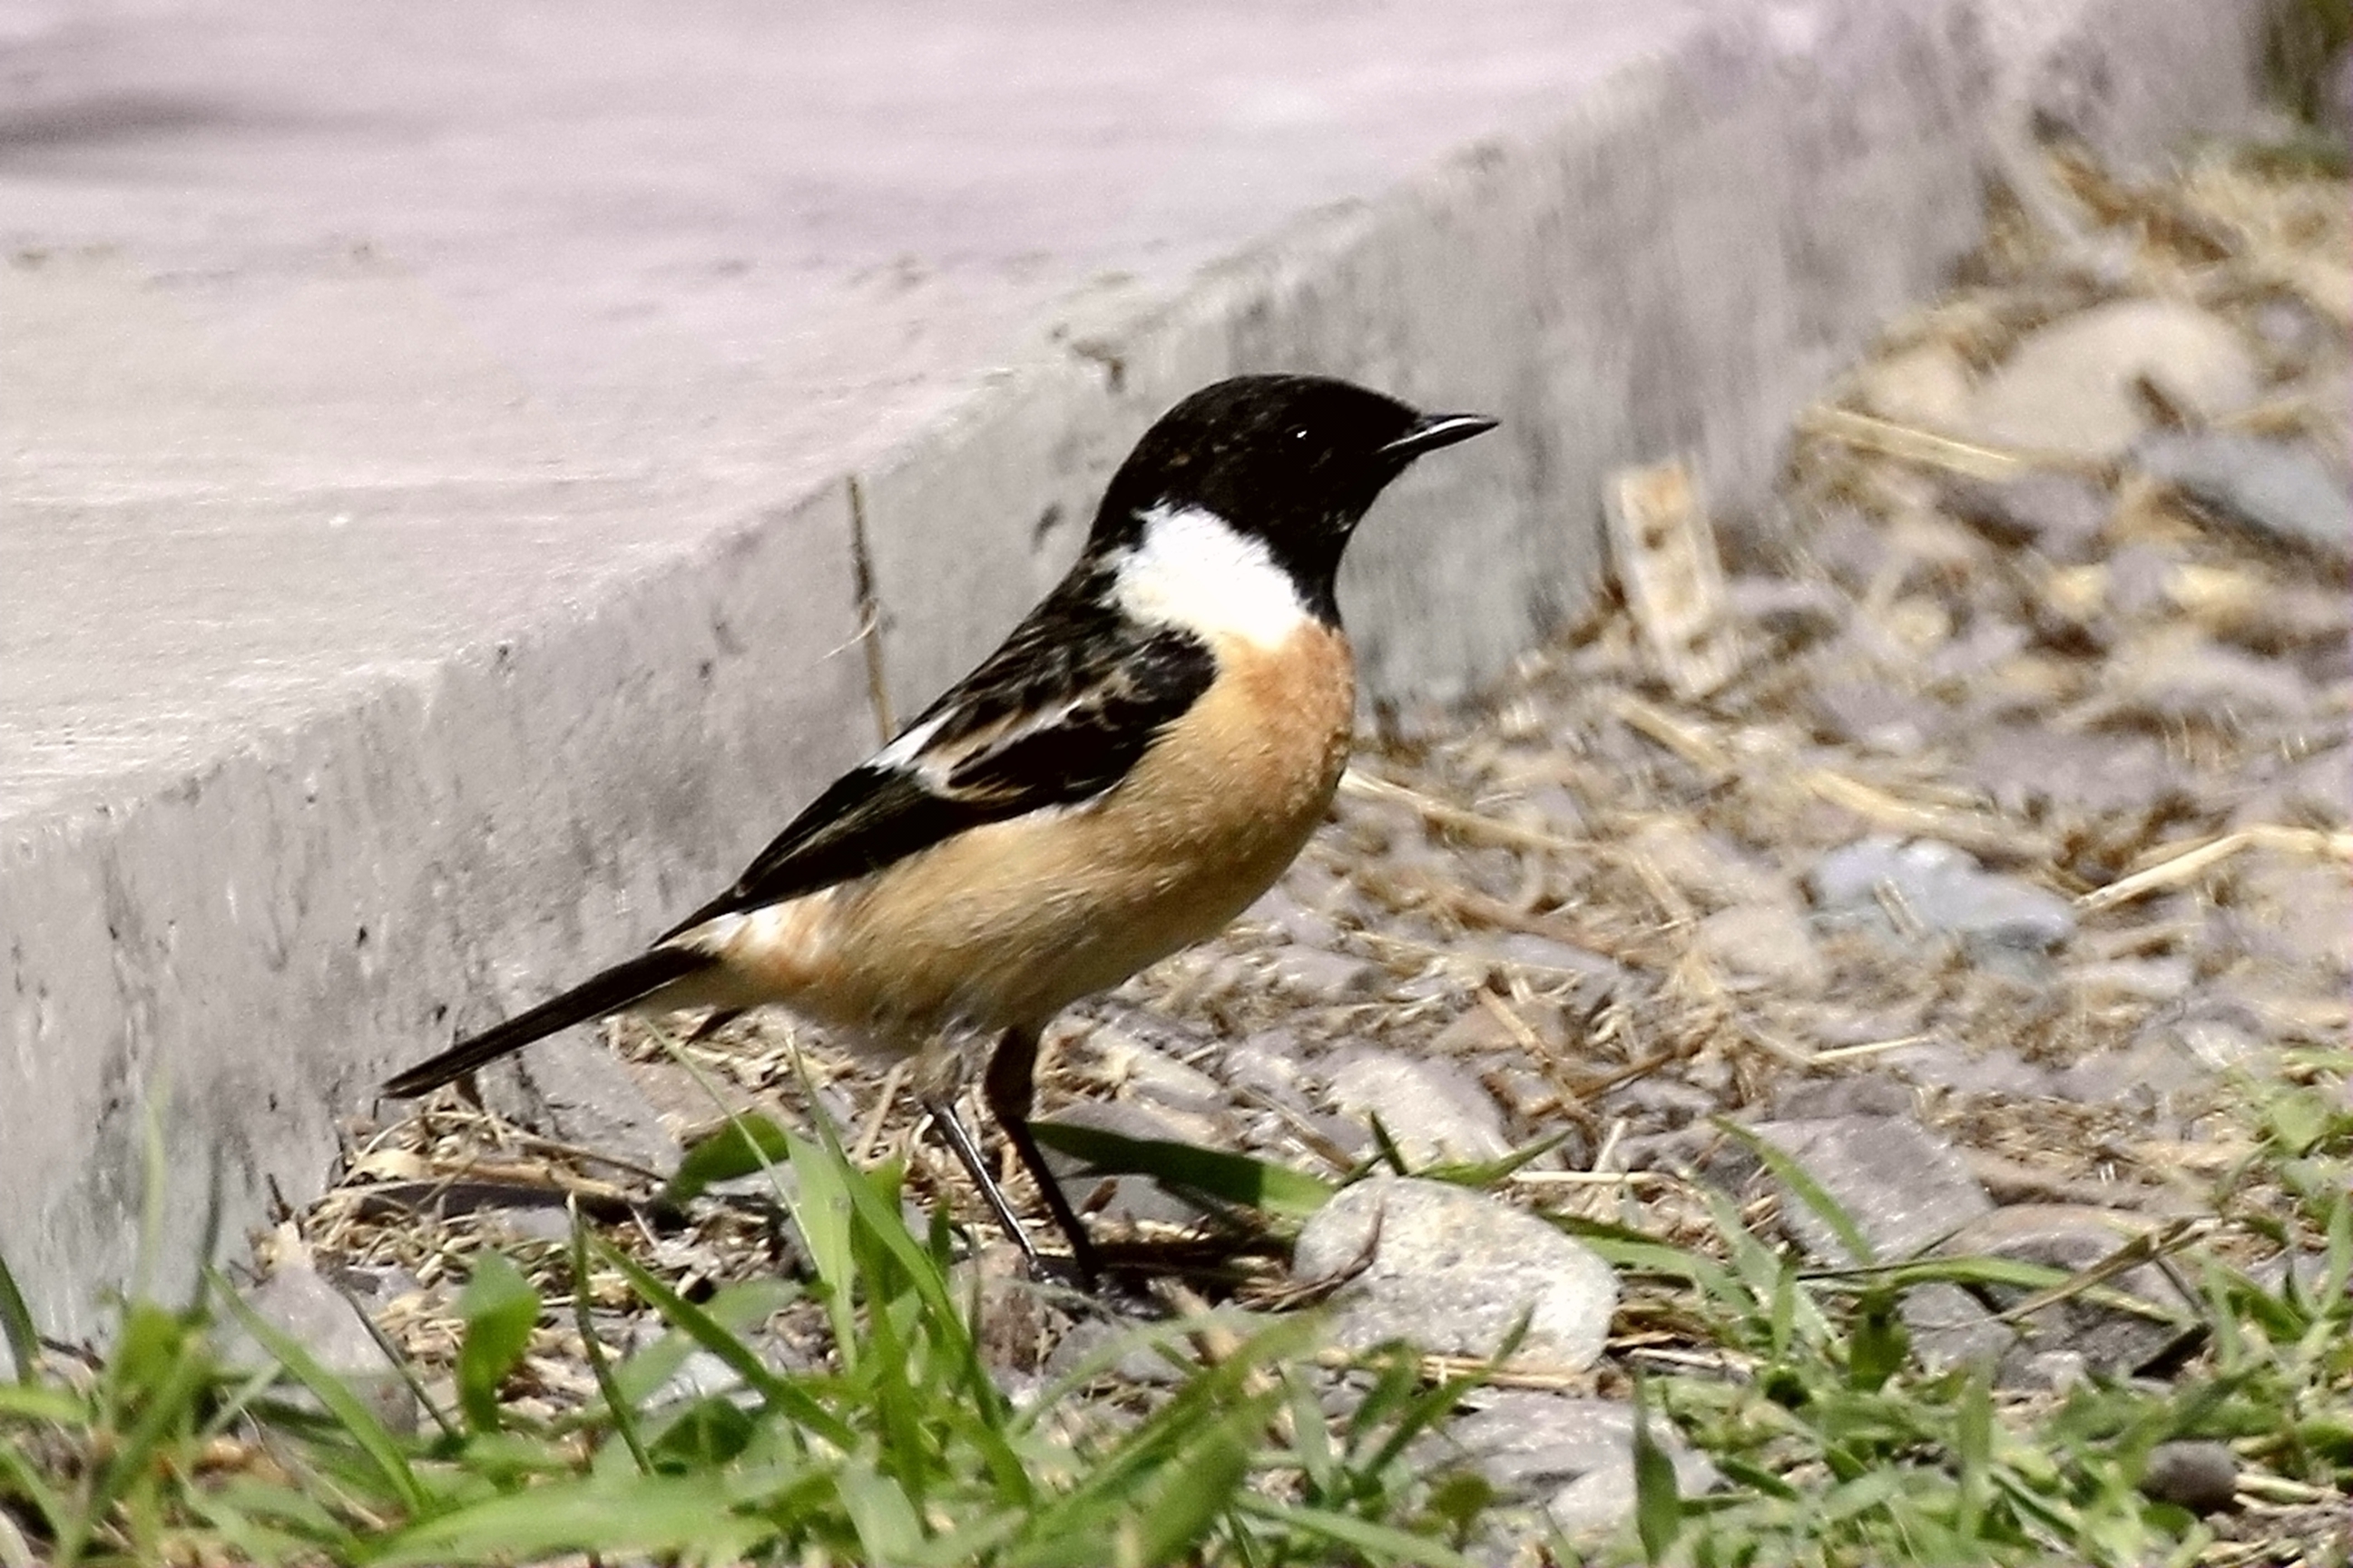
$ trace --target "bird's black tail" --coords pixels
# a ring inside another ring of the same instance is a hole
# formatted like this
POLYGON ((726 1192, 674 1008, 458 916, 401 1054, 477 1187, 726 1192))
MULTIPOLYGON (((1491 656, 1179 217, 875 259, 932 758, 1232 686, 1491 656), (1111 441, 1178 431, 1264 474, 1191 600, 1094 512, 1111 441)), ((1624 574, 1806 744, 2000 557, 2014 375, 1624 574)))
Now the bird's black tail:
POLYGON ((605 970, 581 984, 468 1039, 461 1040, 444 1052, 390 1079, 384 1092, 394 1097, 416 1097, 563 1028, 618 1011, 675 980, 712 965, 717 960, 690 948, 659 947, 605 970))

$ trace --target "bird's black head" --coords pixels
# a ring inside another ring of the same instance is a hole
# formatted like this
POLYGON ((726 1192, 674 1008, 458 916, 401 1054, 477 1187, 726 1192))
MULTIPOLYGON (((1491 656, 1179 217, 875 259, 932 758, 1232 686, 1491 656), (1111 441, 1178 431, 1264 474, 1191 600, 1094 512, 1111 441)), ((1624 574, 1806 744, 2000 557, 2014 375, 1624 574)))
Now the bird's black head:
POLYGON ((1291 573, 1314 613, 1335 622, 1335 579, 1347 541, 1381 490, 1423 454, 1492 429, 1496 421, 1478 415, 1426 415, 1384 395, 1338 380, 1303 375, 1249 375, 1217 382, 1177 403, 1150 428, 1113 478, 1095 522, 1090 551, 1108 551, 1136 542, 1147 511, 1162 507, 1203 508, 1266 546, 1278 563, 1291 573))

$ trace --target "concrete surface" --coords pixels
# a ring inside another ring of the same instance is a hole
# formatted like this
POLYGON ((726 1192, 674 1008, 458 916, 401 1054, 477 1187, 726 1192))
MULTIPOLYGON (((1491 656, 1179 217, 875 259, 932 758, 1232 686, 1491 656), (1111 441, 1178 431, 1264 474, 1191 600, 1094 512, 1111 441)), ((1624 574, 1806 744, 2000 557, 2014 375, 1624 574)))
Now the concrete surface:
POLYGON ((1159 406, 1235 368, 1323 368, 1508 420, 1473 462, 1430 467, 1383 504, 1342 589, 1380 695, 1455 691, 1577 607, 1599 572, 1597 481, 1610 466, 1686 447, 1735 496, 1770 469, 1772 431, 1883 318, 1932 287, 1975 237, 1989 135, 2031 106, 2112 150, 2143 153, 2240 110, 2253 93, 2253 0, 1537 0, 1113 7, 997 0, 955 7, 593 1, 557 11, 194 0, 19 4, 0 12, 0 1247, 53 1331, 84 1333, 133 1253, 143 1106, 167 1102, 164 1279, 184 1272, 212 1194, 233 1228, 318 1189, 347 1115, 383 1072, 637 942, 728 873, 874 735, 873 685, 905 714, 988 646, 1069 557, 1108 468, 1159 406))

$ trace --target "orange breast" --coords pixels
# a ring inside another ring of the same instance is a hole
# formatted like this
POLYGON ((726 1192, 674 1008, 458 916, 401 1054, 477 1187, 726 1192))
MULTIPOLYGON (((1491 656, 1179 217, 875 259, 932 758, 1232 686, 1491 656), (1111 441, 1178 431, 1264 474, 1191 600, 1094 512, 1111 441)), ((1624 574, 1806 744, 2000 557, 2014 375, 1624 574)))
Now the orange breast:
POLYGON ((730 946, 727 987, 917 1049, 930 1032, 958 1023, 989 1028, 1040 1024, 1074 999, 1116 984, 1150 963, 1220 929, 1281 876, 1325 813, 1349 753, 1355 698, 1352 657, 1340 632, 1311 624, 1277 651, 1240 644, 1219 648, 1219 679, 1152 746, 1127 777, 1093 803, 981 827, 747 927, 730 946))

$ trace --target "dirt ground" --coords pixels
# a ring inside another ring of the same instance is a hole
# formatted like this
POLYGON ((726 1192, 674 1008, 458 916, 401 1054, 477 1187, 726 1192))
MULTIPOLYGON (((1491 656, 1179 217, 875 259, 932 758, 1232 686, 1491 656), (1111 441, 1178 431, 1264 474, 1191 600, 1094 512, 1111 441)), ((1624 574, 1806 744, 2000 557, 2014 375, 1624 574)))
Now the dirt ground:
MULTIPOLYGON (((1280 888, 1231 931, 1066 1019, 1049 1038, 1040 1110, 1122 1132, 1234 1148, 1332 1177, 1377 1156, 1368 1112, 1411 1162, 1478 1159, 1558 1138, 1502 1190, 1526 1205, 1697 1238, 1706 1228, 1685 1173, 1727 1169, 1718 1115, 1757 1123, 1899 1118, 1951 1152, 1997 1215, 2058 1206, 2196 1225, 2246 1142, 2224 1097, 2346 1035, 2353 956, 2353 760, 2348 759, 2348 326, 2353 326, 2353 246, 2345 182, 2217 155, 2149 187, 2060 160, 2052 179, 2082 231, 2057 237, 2001 206, 1984 251, 1947 296, 1904 321, 1792 431, 1786 479, 1768 506, 1721 519, 1655 473, 1621 496, 1620 590, 1463 710, 1382 716, 1324 830, 1280 888)), ((448 1363, 453 1286, 477 1246, 508 1246, 561 1278, 562 1193, 583 1193, 622 1245, 687 1289, 776 1269, 788 1257, 756 1204, 719 1195, 658 1226, 644 1202, 659 1166, 716 1112, 663 1039, 633 1025, 616 1031, 642 1103, 528 1130, 449 1094, 392 1126, 354 1125, 342 1182, 272 1244, 311 1250, 426 1367, 448 1363)), ((777 1017, 677 1048, 741 1105, 805 1124, 807 1080, 860 1158, 906 1157, 919 1202, 943 1193, 985 1237, 976 1204, 893 1083, 777 1017)), ((1073 1184, 1104 1236, 1165 1243, 1186 1233, 1182 1205, 1132 1178, 1073 1184)), ((1630 1297, 1603 1362, 1559 1385, 1610 1394, 1661 1342, 1630 1297)), ((568 1327, 543 1330, 528 1394, 557 1407, 591 1391, 568 1327)), ((1281 1261, 1261 1256, 1190 1278, 1204 1294, 1280 1292, 1281 1261)), ((2290 1226, 2278 1246, 2243 1249, 2256 1269, 2315 1243, 2290 1226)))

